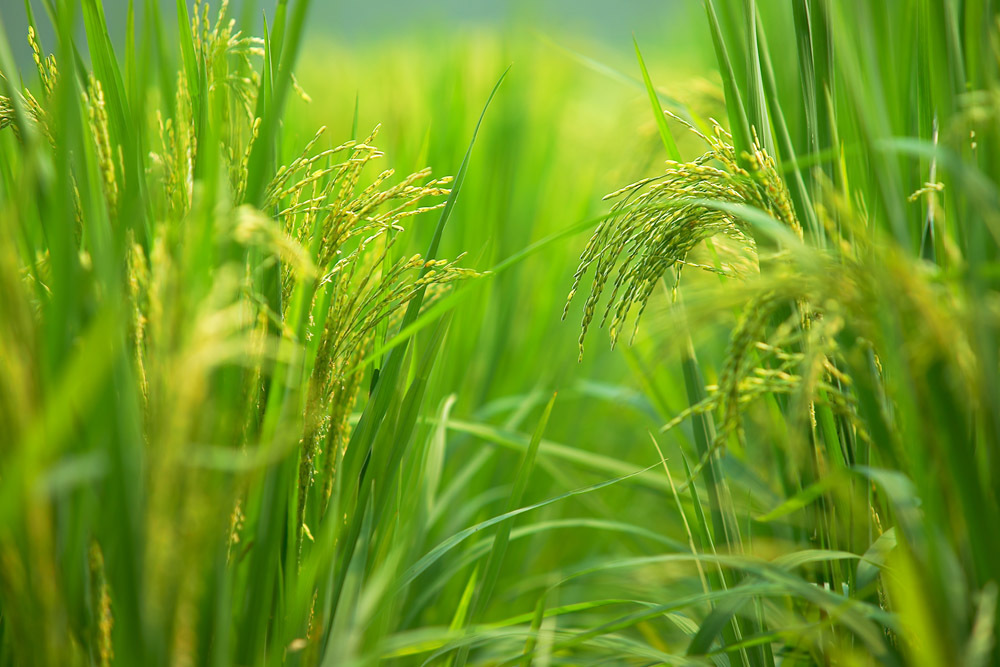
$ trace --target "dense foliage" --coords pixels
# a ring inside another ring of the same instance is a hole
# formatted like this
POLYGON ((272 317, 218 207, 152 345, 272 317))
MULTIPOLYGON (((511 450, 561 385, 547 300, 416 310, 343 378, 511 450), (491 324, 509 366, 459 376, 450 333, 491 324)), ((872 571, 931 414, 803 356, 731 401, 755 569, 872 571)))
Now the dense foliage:
POLYGON ((28 2, 36 74, 19 76, 6 35, 0 35, 0 535, 0 665, 734 664, 996 665, 1000 537, 1000 61, 999 16, 986 0, 704 1, 690 26, 712 52, 712 73, 671 71, 669 97, 648 50, 631 77, 596 59, 534 38, 456 40, 433 48, 405 41, 364 52, 303 43, 309 2, 278 2, 259 39, 223 5, 178 2, 176 27, 151 2, 120 50, 114 48, 101 2, 45 1, 55 40, 50 56, 28 2), (582 345, 598 324, 623 346, 582 345), (558 320, 582 317, 582 331, 558 320))

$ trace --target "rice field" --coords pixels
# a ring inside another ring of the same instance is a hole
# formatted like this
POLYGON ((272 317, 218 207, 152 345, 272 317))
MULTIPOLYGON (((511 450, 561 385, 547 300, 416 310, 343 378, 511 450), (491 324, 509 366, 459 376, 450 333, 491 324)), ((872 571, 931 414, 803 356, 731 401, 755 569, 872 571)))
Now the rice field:
POLYGON ((461 23, 436 14, 412 28, 387 16, 382 36, 344 38, 352 26, 325 27, 340 9, 307 0, 264 2, 29 0, 0 7, 0 665, 349 666, 770 665, 1000 666, 1000 61, 1000 11, 988 0, 687 0, 668 7, 510 3, 502 18, 461 23))

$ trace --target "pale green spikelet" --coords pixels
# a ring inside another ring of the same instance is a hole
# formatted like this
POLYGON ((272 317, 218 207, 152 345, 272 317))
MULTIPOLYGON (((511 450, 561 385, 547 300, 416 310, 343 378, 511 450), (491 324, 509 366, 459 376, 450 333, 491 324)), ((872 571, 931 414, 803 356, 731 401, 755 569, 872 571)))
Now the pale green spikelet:
POLYGON ((106 574, 103 554, 100 547, 96 542, 91 542, 89 557, 91 584, 94 597, 93 604, 96 622, 95 643, 97 650, 98 665, 105 667, 111 665, 114 659, 114 649, 112 639, 112 632, 114 621, 108 584, 106 574))
POLYGON ((90 130, 95 145, 99 171, 103 178, 103 191, 110 215, 114 218, 118 207, 119 193, 118 175, 120 162, 120 147, 115 146, 118 150, 113 149, 110 141, 109 122, 103 89, 99 80, 92 75, 89 80, 87 93, 83 94, 83 100, 88 110, 90 130))

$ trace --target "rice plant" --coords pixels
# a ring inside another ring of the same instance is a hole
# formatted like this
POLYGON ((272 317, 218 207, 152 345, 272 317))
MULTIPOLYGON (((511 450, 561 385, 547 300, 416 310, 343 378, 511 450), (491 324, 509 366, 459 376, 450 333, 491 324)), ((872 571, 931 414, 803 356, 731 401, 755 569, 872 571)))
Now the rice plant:
MULTIPOLYGON (((75 66, 71 2, 56 12, 61 53, 45 57, 33 26, 28 35, 38 68, 40 88, 20 88, 5 74, 3 381, 4 472, 3 589, 3 660, 26 664, 144 664, 281 660, 297 637, 328 638, 340 590, 330 590, 318 562, 350 557, 341 516, 383 510, 389 497, 381 482, 396 474, 400 459, 382 454, 393 441, 349 441, 351 413, 374 348, 455 282, 477 274, 435 254, 400 257, 395 247, 405 222, 453 202, 450 177, 432 179, 428 168, 396 180, 392 169, 369 173, 380 157, 375 134, 331 146, 321 130, 289 162, 279 165, 280 92, 295 85, 289 72, 304 4, 265 40, 242 35, 223 2, 212 21, 207 4, 196 3, 180 24, 183 66, 164 88, 150 87, 130 42, 124 76, 106 38, 101 5, 83 3, 93 73, 75 66), (355 452, 367 447, 377 490, 366 509, 365 466, 355 452)), ((370 404, 364 416, 387 420, 393 438, 405 445, 416 407, 435 347, 424 351, 413 383, 406 380, 405 344, 395 348, 372 385, 389 403, 370 404)), ((334 654, 309 645, 316 661, 334 654)))
MULTIPOLYGON (((601 324, 609 322, 612 346, 633 307, 641 314, 658 284, 677 291, 680 268, 696 245, 719 234, 732 237, 757 259, 757 270, 742 276, 717 265, 704 267, 723 275, 723 286, 695 292, 700 322, 715 309, 707 302, 722 289, 736 295, 717 299, 739 313, 712 383, 661 430, 668 431, 695 417, 710 427, 710 443, 685 454, 697 462, 684 483, 696 504, 691 545, 713 562, 722 553, 739 574, 703 584, 727 599, 745 588, 740 603, 716 605, 688 646, 688 655, 726 655, 745 664, 848 661, 893 664, 994 664, 998 570, 991 555, 998 500, 985 470, 996 457, 996 283, 981 271, 995 262, 996 174, 981 156, 995 154, 968 104, 991 95, 1000 61, 981 56, 999 34, 985 7, 966 6, 963 33, 940 33, 932 21, 957 19, 955 3, 880 6, 803 2, 781 9, 705 1, 722 72, 734 139, 717 128, 705 154, 690 162, 668 161, 666 171, 608 195, 621 198, 595 232, 582 255, 571 298, 586 271, 594 269, 592 287, 584 310, 582 341, 606 284, 613 285, 601 324), (893 49, 910 37, 900 30, 917 29, 916 54, 952 64, 942 88, 934 81, 909 105, 896 88, 875 88, 901 64, 886 50, 859 49, 848 36, 860 28, 864 36, 884 30, 893 49), (803 96, 777 89, 771 60, 787 62, 789 44, 769 51, 764 30, 792 18, 796 29, 803 96), (783 502, 751 519, 724 477, 733 464, 751 469, 783 502), (778 562, 804 569, 794 579, 764 593, 754 589, 768 579, 757 571, 760 540, 779 541, 778 562), (706 520, 694 491, 703 480, 713 520, 706 520), (747 64, 744 77, 729 57, 747 64), (789 119, 806 122, 793 134, 789 119)), ((672 137, 664 136, 667 153, 677 153, 672 137)), ((674 316, 686 320, 679 302, 674 316)))

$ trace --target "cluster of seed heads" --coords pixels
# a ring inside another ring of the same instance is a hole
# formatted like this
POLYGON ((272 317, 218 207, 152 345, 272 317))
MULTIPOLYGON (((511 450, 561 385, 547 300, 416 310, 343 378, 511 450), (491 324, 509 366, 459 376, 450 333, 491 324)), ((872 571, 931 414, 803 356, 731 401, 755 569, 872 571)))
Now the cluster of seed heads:
MULTIPOLYGON (((747 222, 714 203, 735 204, 760 209, 789 228, 800 240, 803 236, 786 186, 772 160, 761 148, 755 137, 751 151, 738 156, 729 134, 716 123, 711 137, 695 131, 710 147, 704 154, 689 163, 668 162, 664 175, 640 180, 605 197, 617 200, 606 219, 598 227, 583 252, 563 316, 585 275, 593 269, 593 282, 584 309, 579 351, 608 283, 612 286, 599 325, 609 324, 612 346, 632 309, 639 318, 657 284, 667 271, 691 264, 686 257, 701 242, 720 233, 753 250, 756 246, 747 222)), ((831 303, 828 282, 813 276, 802 276, 791 263, 775 262, 768 282, 748 299, 731 337, 717 384, 706 387, 707 397, 677 415, 662 428, 667 431, 695 414, 717 412, 721 417, 714 442, 693 471, 695 475, 713 454, 730 442, 744 446, 742 411, 755 400, 769 394, 791 395, 813 415, 816 403, 823 402, 850 424, 858 438, 868 437, 857 417, 850 378, 837 367, 837 338, 842 322, 811 303, 831 303)), ((836 261, 829 270, 842 274, 840 298, 853 294, 859 272, 852 265, 836 261)), ((739 274, 714 267, 704 267, 736 278, 739 274)))
MULTIPOLYGON (((393 260, 394 248, 407 218, 442 207, 442 196, 449 194, 450 177, 431 179, 429 169, 420 170, 392 184, 393 169, 382 170, 369 184, 360 187, 364 168, 384 155, 374 146, 378 126, 363 141, 349 141, 327 149, 316 149, 326 129, 322 127, 294 160, 279 169, 265 190, 265 208, 274 209, 282 232, 302 248, 308 248, 317 269, 317 290, 312 312, 323 317, 321 326, 314 319, 308 335, 318 341, 318 353, 309 382, 306 411, 306 426, 299 478, 301 499, 317 473, 321 476, 324 496, 331 492, 336 452, 345 445, 349 431, 347 421, 363 376, 357 369, 364 351, 376 340, 377 331, 384 330, 398 318, 401 308, 420 292, 429 289, 434 293, 453 281, 477 275, 457 265, 458 260, 426 260, 419 255, 393 260), (322 471, 314 468, 317 453, 327 452, 322 471)), ((286 305, 300 277, 291 265, 283 272, 282 291, 286 305)))
POLYGON ((750 206, 765 211, 801 235, 801 228, 794 214, 787 188, 777 172, 772 159, 755 143, 751 152, 737 156, 731 137, 720 125, 714 123, 714 134, 707 136, 693 129, 708 145, 709 149, 695 161, 684 163, 668 161, 664 175, 640 180, 606 196, 617 200, 606 219, 602 221, 584 249, 564 311, 564 318, 585 274, 593 270, 591 289, 585 304, 580 341, 581 357, 585 337, 606 287, 610 284, 611 290, 599 326, 608 324, 612 347, 616 343, 630 313, 635 308, 637 323, 658 281, 670 269, 685 262, 687 256, 701 241, 722 233, 752 248, 754 243, 747 223, 739 217, 712 206, 712 202, 750 206))

